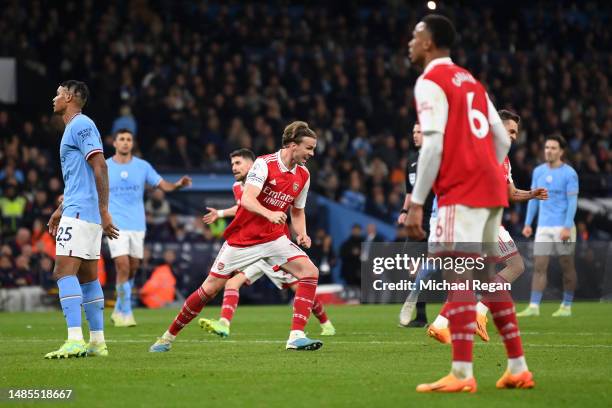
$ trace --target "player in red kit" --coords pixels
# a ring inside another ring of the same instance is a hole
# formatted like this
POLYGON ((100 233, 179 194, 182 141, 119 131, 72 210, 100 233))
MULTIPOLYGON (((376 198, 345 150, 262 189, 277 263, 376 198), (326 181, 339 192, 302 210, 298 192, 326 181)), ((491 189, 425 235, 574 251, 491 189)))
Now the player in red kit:
POLYGON ((151 353, 169 351, 172 343, 181 329, 197 316, 202 309, 224 286, 226 282, 234 273, 263 259, 276 270, 282 270, 296 277, 298 281, 293 307, 293 319, 286 348, 292 350, 318 350, 322 345, 321 341, 307 338, 303 331, 312 310, 318 281, 318 269, 298 246, 310 247, 311 241, 306 231, 305 206, 310 180, 309 172, 304 165, 314 154, 317 137, 305 122, 297 121, 288 125, 283 132, 282 149, 275 153, 259 157, 254 163, 247 176, 242 198, 235 217, 224 233, 226 241, 220 250, 206 279, 201 286, 186 299, 182 309, 168 329, 150 349, 151 353), (297 245, 290 241, 285 232, 288 208, 296 235, 297 245))
MULTIPOLYGON (((513 239, 502 224, 499 228, 497 250, 495 254, 495 261, 504 264, 504 268, 495 276, 494 281, 513 283, 524 271, 524 262, 513 239)), ((548 200, 548 191, 544 188, 537 188, 529 190, 523 190, 516 188, 513 181, 510 161, 507 156, 502 164, 502 170, 508 189, 509 201, 513 203, 518 202, 526 202, 532 199, 548 200)), ((448 318, 447 314, 448 306, 445 304, 440 313, 429 327, 427 332, 429 336, 443 343, 450 343, 450 333, 448 329, 448 318)), ((476 332, 483 341, 489 341, 487 330, 487 314, 489 310, 489 304, 492 296, 485 293, 482 299, 476 304, 477 316, 477 327, 476 332)), ((512 142, 515 142, 518 135, 520 120, 519 115, 507 110, 499 110, 499 115, 512 142)))
MULTIPOLYGON (((250 285, 263 276, 267 277, 280 289, 288 288, 295 292, 299 280, 293 275, 282 270, 276 270, 264 260, 262 259, 238 272, 225 284, 221 314, 218 320, 203 318, 199 319, 199 325, 209 332, 224 338, 230 335, 230 325, 238 306, 240 288, 245 284, 250 285)), ((243 148, 230 153, 232 172, 236 180, 232 188, 236 204, 230 208, 223 210, 218 210, 214 208, 206 208, 210 211, 202 218, 206 224, 211 224, 219 218, 235 216, 241 201, 247 175, 255 160, 254 152, 243 148)), ((328 318, 321 301, 315 296, 312 312, 319 321, 322 329, 321 336, 327 336, 335 335, 335 329, 332 323, 328 318)), ((285 223, 285 234, 291 239, 289 228, 285 223)))
MULTIPOLYGON (((510 140, 499 116, 482 85, 466 70, 454 64, 450 58, 450 49, 456 36, 453 24, 445 17, 438 15, 428 15, 416 25, 409 45, 411 61, 425 69, 418 79, 414 91, 419 122, 424 136, 417 168, 425 170, 418 172, 408 216, 408 231, 412 238, 421 239, 425 236, 422 228, 423 204, 432 186, 438 198, 439 210, 436 227, 431 231, 431 240, 434 244, 429 255, 475 257, 482 256, 482 243, 496 243, 503 209, 508 203, 507 186, 500 168, 509 150, 510 140)), ((431 384, 422 384, 417 387, 417 392, 475 392, 477 388, 472 363, 473 339, 476 327, 476 301, 474 293, 468 286, 465 290, 449 290, 449 325, 452 347, 452 365, 450 374, 431 384)), ((496 385, 500 388, 533 387, 533 379, 524 359, 513 303, 507 291, 502 299, 490 304, 490 310, 506 346, 508 357, 508 369, 496 385)), ((458 274, 454 279, 461 281, 458 274)))

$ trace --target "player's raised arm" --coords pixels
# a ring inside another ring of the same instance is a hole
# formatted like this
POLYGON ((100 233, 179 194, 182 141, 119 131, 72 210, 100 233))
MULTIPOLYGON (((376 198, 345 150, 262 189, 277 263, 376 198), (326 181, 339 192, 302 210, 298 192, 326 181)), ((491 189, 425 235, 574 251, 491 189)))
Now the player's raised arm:
POLYGON ((267 165, 264 160, 259 158, 254 163, 247 176, 244 190, 241 201, 241 206, 247 210, 263 217, 275 224, 281 224, 286 222, 287 216, 284 212, 278 211, 272 211, 261 205, 257 199, 266 180, 268 175, 268 170, 267 165))
POLYGON ((227 217, 234 217, 236 214, 238 209, 238 205, 235 205, 229 208, 218 210, 214 208, 210 207, 205 207, 209 212, 203 216, 202 220, 207 224, 213 224, 217 219, 227 217))
POLYGON ((192 186, 192 180, 190 176, 184 175, 175 183, 171 183, 163 179, 161 179, 157 187, 166 192, 170 192, 184 188, 192 186))

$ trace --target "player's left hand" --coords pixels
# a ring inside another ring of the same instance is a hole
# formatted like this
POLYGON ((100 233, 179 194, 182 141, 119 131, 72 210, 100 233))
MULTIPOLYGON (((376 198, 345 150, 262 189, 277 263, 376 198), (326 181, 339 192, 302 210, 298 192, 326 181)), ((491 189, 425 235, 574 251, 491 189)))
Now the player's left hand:
POLYGON ((217 220, 219 218, 217 209, 209 207, 205 208, 210 211, 202 217, 202 221, 206 224, 211 224, 217 220))
POLYGON ((570 240, 571 236, 571 230, 568 228, 562 228, 560 232, 560 239, 564 242, 570 240))
POLYGON ((423 215, 423 207, 424 206, 412 203, 409 208, 409 210, 405 224, 407 227, 408 235, 411 239, 418 240, 423 240, 426 236, 425 232, 422 227, 423 215))
POLYGON ((545 188, 537 188, 530 191, 533 198, 540 200, 547 200, 548 198, 548 190, 545 188))
POLYGON ((297 244, 307 249, 311 247, 311 238, 306 234, 299 234, 296 236, 296 240, 297 244))
POLYGON ((108 211, 101 214, 101 217, 103 233, 110 239, 115 239, 119 237, 119 231, 117 227, 113 224, 111 215, 108 211))
POLYGON ((184 176, 183 176, 174 184, 178 187, 176 188, 181 188, 190 187, 192 184, 192 178, 186 175, 184 176))

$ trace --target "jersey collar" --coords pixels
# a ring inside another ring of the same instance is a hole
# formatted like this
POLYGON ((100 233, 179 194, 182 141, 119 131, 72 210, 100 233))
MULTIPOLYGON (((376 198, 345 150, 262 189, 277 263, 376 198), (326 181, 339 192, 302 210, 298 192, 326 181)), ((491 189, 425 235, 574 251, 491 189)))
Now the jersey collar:
POLYGON ((425 73, 429 72, 432 69, 436 66, 444 64, 448 65, 453 63, 452 59, 449 57, 440 57, 442 58, 437 58, 429 62, 429 64, 425 67, 424 72, 425 73))
POLYGON ((281 158, 281 150, 279 150, 276 155, 277 157, 277 161, 279 169, 282 172, 290 172, 294 174, 296 174, 297 169, 297 165, 296 165, 290 170, 286 167, 281 158))

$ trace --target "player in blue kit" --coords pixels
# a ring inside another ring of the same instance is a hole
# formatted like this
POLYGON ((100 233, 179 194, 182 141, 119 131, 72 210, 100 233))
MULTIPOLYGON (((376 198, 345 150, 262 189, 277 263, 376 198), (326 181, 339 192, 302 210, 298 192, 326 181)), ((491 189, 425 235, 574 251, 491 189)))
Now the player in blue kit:
POLYGON ((115 135, 113 144, 116 154, 107 160, 110 190, 110 211, 116 224, 121 229, 121 234, 118 239, 108 241, 111 256, 115 261, 116 277, 117 299, 111 319, 116 327, 128 327, 136 325, 131 306, 131 296, 134 276, 140 265, 140 261, 143 257, 145 232, 146 228, 143 197, 146 184, 168 192, 183 188, 191 185, 192 181, 188 176, 184 176, 174 184, 163 179, 147 161, 133 156, 134 138, 133 134, 128 129, 119 129, 115 135))
POLYGON ((547 280, 547 272, 550 256, 558 256, 563 275, 563 299, 559 309, 552 316, 557 317, 571 317, 571 307, 577 279, 574 261, 574 256, 576 237, 576 229, 574 225, 579 189, 578 176, 574 169, 561 160, 566 146, 565 140, 560 136, 551 136, 546 139, 545 146, 545 163, 535 168, 532 177, 532 188, 547 188, 549 193, 549 201, 529 201, 523 235, 529 238, 533 233, 531 226, 537 214, 538 218, 534 249, 534 271, 530 304, 526 309, 516 315, 520 317, 539 316, 539 307, 547 280))
POLYGON ((68 328, 68 338, 58 350, 45 354, 47 359, 89 356, 108 356, 108 351, 105 342, 103 327, 104 296, 97 274, 97 264, 100 257, 101 240, 103 231, 110 239, 118 238, 118 230, 113 224, 108 207, 109 184, 106 164, 99 132, 92 120, 81 112, 87 102, 89 94, 88 88, 83 82, 71 80, 62 83, 57 89, 57 93, 53 100, 54 113, 62 116, 65 127, 60 146, 61 166, 64 184, 64 200, 52 215, 48 224, 50 234, 56 238, 56 260, 53 274, 59 289, 60 302, 68 328), (82 331, 81 304, 84 308, 90 331, 90 342, 85 344, 82 331))

